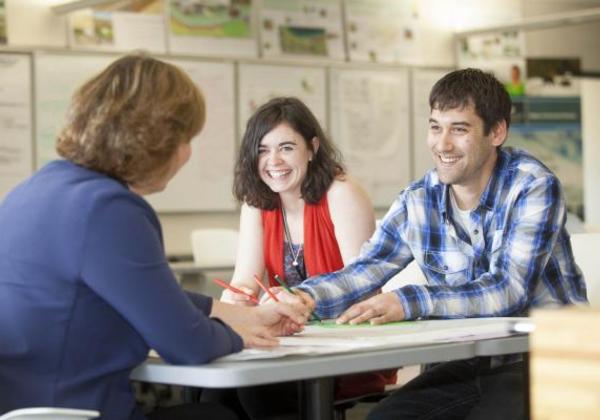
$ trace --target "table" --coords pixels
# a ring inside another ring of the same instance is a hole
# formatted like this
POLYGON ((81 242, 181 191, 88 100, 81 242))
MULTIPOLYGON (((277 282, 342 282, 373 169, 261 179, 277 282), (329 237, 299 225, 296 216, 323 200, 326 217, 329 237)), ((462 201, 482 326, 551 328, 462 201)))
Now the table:
POLYGON ((179 261, 177 262, 171 262, 169 265, 180 285, 194 285, 193 289, 203 292, 208 295, 213 296, 219 296, 220 294, 211 293, 211 290, 220 290, 216 286, 211 289, 210 284, 206 283, 207 273, 213 273, 210 275, 233 271, 234 267, 230 265, 224 266, 201 266, 196 264, 192 261, 179 261))
POLYGON ((433 344, 382 350, 374 350, 313 357, 309 356, 295 356, 279 359, 258 360, 242 362, 214 362, 209 364, 196 366, 179 366, 169 365, 158 359, 150 359, 133 371, 131 377, 135 380, 185 386, 217 388, 227 388, 283 382, 297 380, 301 381, 301 418, 329 420, 333 419, 333 378, 337 375, 393 368, 409 365, 464 359, 475 357, 528 352, 528 336, 523 334, 501 338, 433 344))

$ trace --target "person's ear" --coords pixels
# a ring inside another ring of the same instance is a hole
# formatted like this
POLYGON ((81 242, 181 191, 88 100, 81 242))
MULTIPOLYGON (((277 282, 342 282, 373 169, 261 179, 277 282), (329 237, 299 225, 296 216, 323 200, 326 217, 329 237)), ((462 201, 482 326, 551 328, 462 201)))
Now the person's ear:
POLYGON ((492 145, 498 147, 502 145, 505 141, 508 135, 508 129, 506 120, 503 119, 495 124, 490 131, 490 136, 492 143, 492 145))
POLYGON ((309 161, 312 160, 317 153, 320 145, 320 141, 318 137, 315 136, 311 141, 312 153, 312 155, 309 161))

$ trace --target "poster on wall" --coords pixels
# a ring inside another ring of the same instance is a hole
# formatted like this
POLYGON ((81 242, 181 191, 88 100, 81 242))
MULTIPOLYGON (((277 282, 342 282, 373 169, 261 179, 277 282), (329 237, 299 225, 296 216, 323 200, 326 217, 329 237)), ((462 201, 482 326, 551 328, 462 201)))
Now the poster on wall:
POLYGON ((317 58, 331 59, 343 61, 345 58, 342 27, 341 5, 340 0, 296 0, 292 2, 284 2, 280 0, 263 0, 259 21, 262 53, 264 57, 288 57, 312 59, 317 58))
POLYGON ((32 173, 33 166, 32 159, 32 117, 31 94, 31 60, 29 55, 21 54, 0 54, 0 130, 1 134, 0 139, 0 203, 8 191, 32 173))
POLYGON ((421 32, 419 27, 420 23, 417 0, 400 1, 396 0, 345 0, 345 22, 349 57, 351 61, 387 63, 417 63, 421 61, 421 32))
POLYGON ((235 209, 236 204, 231 193, 233 181, 235 148, 235 131, 234 66, 230 63, 222 63, 194 60, 167 60, 183 69, 202 91, 208 112, 205 125, 200 133, 191 141, 192 151, 191 158, 169 183, 169 187, 162 192, 148 196, 148 200, 157 211, 168 212, 218 211, 235 209))
POLYGON ((583 165, 580 87, 579 82, 574 76, 580 73, 580 61, 575 58, 537 58, 526 60, 526 77, 524 83, 524 96, 513 96, 513 109, 512 122, 507 145, 518 147, 529 151, 547 165, 559 178, 564 188, 568 210, 583 218, 584 213, 583 182, 583 165))
POLYGON ((569 97, 580 96, 580 89, 579 80, 576 76, 581 75, 581 63, 579 58, 528 58, 526 61, 526 72, 525 91, 527 95, 550 97, 569 97))
POLYGON ((256 40, 256 6, 252 0, 169 0, 167 7, 169 50, 173 53, 181 53, 216 56, 247 57, 258 57, 258 48, 256 40))
POLYGON ((294 96, 304 102, 313 113, 325 130, 327 130, 326 119, 326 74, 324 68, 312 67, 242 64, 239 67, 239 117, 240 139, 243 134, 248 120, 258 107, 274 97, 285 96, 294 96))
POLYGON ((6 44, 7 42, 6 20, 5 0, 0 0, 0 44, 6 44))
POLYGON ((408 71, 404 69, 398 69, 394 71, 377 71, 333 69, 331 75, 330 93, 331 101, 331 138, 342 153, 350 174, 355 177, 368 192, 375 208, 388 208, 400 191, 408 185, 410 174, 409 98, 405 93, 409 90, 408 71))
POLYGON ((157 53, 164 53, 166 49, 166 41, 164 23, 164 0, 122 0, 102 6, 80 10, 69 14, 69 46, 78 48, 96 50, 123 50, 142 49, 157 53))
POLYGON ((523 31, 506 31, 489 34, 473 35, 462 39, 457 43, 459 68, 465 68, 469 67, 478 68, 493 73, 507 88, 511 96, 522 96, 524 92, 524 78, 526 69, 525 58, 525 37, 523 31))
POLYGON ((71 99, 77 88, 90 78, 105 68, 116 56, 112 57, 108 55, 91 55, 60 53, 55 54, 47 53, 35 53, 34 60, 35 109, 36 123, 36 140, 35 145, 36 167, 40 168, 50 161, 59 158, 55 148, 56 139, 62 128, 71 99))

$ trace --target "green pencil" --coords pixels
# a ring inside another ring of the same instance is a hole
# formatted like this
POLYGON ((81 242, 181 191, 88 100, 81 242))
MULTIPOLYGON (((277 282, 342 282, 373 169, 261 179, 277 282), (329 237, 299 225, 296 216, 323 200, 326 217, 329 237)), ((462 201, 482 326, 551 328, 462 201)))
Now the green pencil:
MULTIPOLYGON (((296 295, 296 293, 291 289, 289 287, 280 277, 280 276, 276 274, 275 273, 274 278, 280 286, 284 288, 287 292, 291 294, 296 295)), ((314 312, 312 312, 311 315, 313 319, 319 322, 321 322, 322 321, 320 317, 314 312)))

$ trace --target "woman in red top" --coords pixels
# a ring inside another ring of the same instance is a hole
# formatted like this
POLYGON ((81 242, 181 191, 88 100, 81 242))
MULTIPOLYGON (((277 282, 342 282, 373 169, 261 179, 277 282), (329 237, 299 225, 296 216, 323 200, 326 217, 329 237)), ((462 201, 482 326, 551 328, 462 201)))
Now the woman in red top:
MULTIPOLYGON (((295 98, 275 98, 259 108, 248 122, 236 167, 233 193, 242 204, 239 244, 232 284, 253 294, 258 294, 259 289, 253 278, 255 274, 261 278, 266 268, 272 286, 278 286, 272 277, 278 273, 291 287, 310 276, 338 270, 357 255, 361 244, 371 236, 375 226, 372 206, 364 190, 345 173, 339 152, 325 136, 316 118, 302 102, 295 98)), ((239 295, 225 291, 223 300, 233 302, 245 301, 239 295)))
MULTIPOLYGON (((340 153, 325 135, 316 118, 302 102, 295 98, 274 98, 259 108, 248 122, 236 166, 233 192, 237 199, 242 202, 239 243, 232 285, 256 296, 260 292, 253 276, 262 278, 266 269, 271 286, 277 286, 274 275, 279 275, 290 286, 297 285, 308 277, 338 270, 359 254, 360 245, 371 236, 375 227, 372 205, 364 190, 347 175, 342 165, 340 153)), ((280 385, 275 386, 255 387, 238 391, 241 400, 252 419, 295 410, 295 385, 290 385, 287 401, 280 385), (264 401, 282 401, 280 413, 262 413, 267 405, 264 401), (266 393, 277 392, 278 398, 265 400, 258 395, 261 390, 266 393)), ((386 383, 395 383, 395 372, 356 374, 336 380, 336 398, 344 398, 382 390, 386 383)), ((247 297, 224 290, 222 301, 241 304, 254 305, 247 297)))

